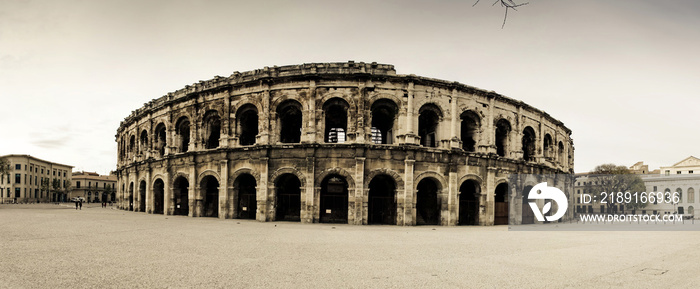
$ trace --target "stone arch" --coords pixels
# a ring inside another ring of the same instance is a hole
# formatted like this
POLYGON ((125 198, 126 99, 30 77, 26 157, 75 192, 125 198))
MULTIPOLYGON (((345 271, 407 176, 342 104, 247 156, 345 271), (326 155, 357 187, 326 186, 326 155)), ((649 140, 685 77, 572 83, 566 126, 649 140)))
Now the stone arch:
POLYGON ((177 119, 175 127, 175 133, 177 141, 176 141, 178 152, 182 153, 188 151, 191 140, 190 138, 191 134, 191 128, 192 124, 189 117, 182 116, 177 119))
POLYGON ((348 124, 351 123, 349 119, 351 107, 347 100, 339 97, 328 98, 322 105, 323 117, 321 130, 324 132, 324 142, 329 143, 342 143, 347 140, 346 135, 348 132, 348 124))
POLYGON ((235 171, 232 175, 231 180, 233 180, 232 185, 233 193, 228 196, 228 200, 233 206, 232 217, 240 219, 256 219, 257 209, 257 191, 259 186, 264 184, 259 183, 259 174, 257 174, 252 169, 246 168, 242 168, 235 171), (250 183, 252 179, 252 184, 250 183))
POLYGON ((480 222, 480 209, 484 203, 483 198, 484 192, 483 188, 484 184, 476 180, 478 178, 468 177, 463 179, 459 184, 458 195, 457 197, 458 201, 458 219, 457 221, 458 225, 478 225, 480 222))
POLYGON ((147 186, 147 181, 144 176, 144 178, 141 178, 138 182, 139 185, 138 190, 138 207, 136 211, 143 212, 147 211, 146 210, 146 198, 147 192, 146 194, 147 186))
POLYGON ((282 102, 275 107, 277 126, 277 132, 279 135, 280 142, 285 143, 300 143, 303 129, 303 116, 304 106, 298 101, 294 99, 290 99, 282 102))
POLYGON ((371 180, 376 176, 381 174, 385 174, 393 178, 396 183, 396 190, 399 191, 403 191, 404 189, 404 182, 400 175, 396 171, 386 168, 382 168, 378 169, 375 169, 370 171, 367 175, 365 179, 365 182, 364 187, 367 188, 371 180))
POLYGON ((504 157, 508 157, 508 154, 511 148, 509 146, 511 138, 512 126, 510 121, 507 118, 501 117, 494 120, 495 130, 495 140, 496 152, 498 156, 504 157))
POLYGON ((186 174, 178 172, 175 175, 172 180, 172 183, 170 187, 173 192, 171 196, 173 199, 172 203, 173 205, 173 215, 189 215, 191 209, 189 203, 189 190, 195 189, 194 184, 189 176, 186 174))
POLYGON ((152 136, 152 143, 155 150, 159 157, 163 157, 165 154, 165 149, 167 146, 167 127, 165 123, 161 121, 157 123, 154 129, 154 132, 152 136))
POLYGON ((543 138, 543 154, 546 159, 553 159, 555 155, 554 147, 554 143, 552 137, 549 133, 545 133, 545 134, 543 138))
POLYGON ((229 174, 229 180, 234 180, 243 174, 248 174, 254 177, 258 185, 262 184, 260 177, 260 173, 257 171, 251 168, 243 167, 245 168, 240 168, 236 170, 229 174))
POLYGON ((356 111, 358 106, 355 100, 352 96, 345 93, 337 92, 327 92, 322 94, 320 98, 316 100, 316 107, 322 107, 326 105, 329 101, 335 98, 344 100, 347 103, 349 111, 356 111))
POLYGON ((276 221, 301 221, 301 213, 302 207, 301 202, 303 186, 300 178, 295 174, 291 172, 279 174, 274 180, 274 200, 273 207, 275 212, 274 215, 276 221))
POLYGON ((288 101, 292 101, 297 102, 300 106, 302 110, 309 110, 308 104, 302 100, 301 96, 295 93, 291 93, 290 91, 284 91, 277 95, 271 96, 270 109, 274 111, 282 104, 288 101))
POLYGON ((354 179, 350 173, 344 169, 339 167, 334 167, 336 168, 331 168, 324 170, 318 174, 314 181, 315 186, 318 187, 323 180, 325 178, 329 175, 335 174, 343 177, 347 180, 349 187, 350 191, 354 190, 355 186, 355 182, 354 179))
POLYGON ((400 113, 398 104, 392 99, 388 98, 380 98, 374 100, 369 107, 370 107, 370 129, 372 137, 372 142, 376 144, 393 144, 396 133, 398 130, 398 118, 400 113))
POLYGON ((210 109, 205 111, 201 118, 202 129, 201 134, 201 139, 205 149, 214 149, 218 148, 220 144, 219 141, 221 137, 222 133, 222 112, 218 109, 210 109))
POLYGON ((367 224, 385 224, 396 225, 399 221, 397 209, 398 209, 398 203, 397 199, 398 195, 402 190, 398 190, 397 180, 390 175, 385 173, 378 173, 370 178, 367 187, 367 196, 362 198, 367 200, 367 224))
POLYGON ((443 117, 444 116, 443 111, 438 104, 430 102, 431 103, 426 103, 421 106, 418 111, 418 134, 420 138, 421 145, 427 147, 438 147, 441 136, 440 128, 443 117))
POLYGON ((522 141, 523 161, 535 161, 536 151, 536 142, 537 136, 535 130, 530 126, 526 126, 522 132, 522 141))
POLYGON ((219 203, 219 189, 222 184, 220 183, 219 179, 215 173, 209 172, 201 175, 201 179, 198 183, 198 197, 195 197, 196 203, 196 207, 197 216, 210 217, 218 217, 220 208, 219 203))
POLYGON ((460 115, 460 138, 462 142, 462 147, 465 151, 469 151, 474 152, 481 139, 480 135, 482 130, 481 127, 481 119, 480 115, 472 110, 464 110, 460 115))
POLYGON ((163 181, 164 177, 160 174, 156 174, 152 179, 151 185, 151 189, 152 193, 151 192, 152 204, 152 212, 155 214, 164 214, 165 195, 165 182, 163 181))
POLYGON ((305 179, 303 174, 298 170, 296 168, 288 167, 283 167, 274 171, 270 176, 270 181, 271 179, 273 184, 277 182, 280 176, 288 173, 296 175, 296 176, 299 180, 301 184, 301 187, 305 187, 306 185, 305 179))
POLYGON ((259 121, 260 111, 256 105, 247 102, 238 108, 235 113, 235 134, 238 138, 240 145, 253 145, 257 142, 256 138, 260 131, 262 123, 259 121))
POLYGON ((444 178, 435 172, 425 172, 416 177, 415 188, 413 191, 413 202, 412 206, 414 210, 413 219, 413 223, 417 225, 440 225, 441 213, 445 208, 442 206, 444 194, 444 178))
POLYGON ((372 107, 376 101, 378 101, 384 99, 391 101, 396 105, 397 109, 397 114, 399 114, 400 110, 403 105, 403 102, 401 98, 393 94, 385 93, 375 93, 368 97, 367 101, 368 105, 367 107, 372 107))
POLYGON ((219 174, 215 171, 210 169, 207 169, 200 173, 197 179, 199 181, 196 183, 199 183, 205 178, 203 177, 212 176, 220 183, 221 182, 221 178, 219 174))
MULTIPOLYGON (((422 180, 425 178, 434 178, 437 182, 440 190, 444 190, 444 188, 447 188, 447 184, 448 184, 444 176, 443 175, 433 171, 426 171, 419 174, 419 175, 414 178, 414 182, 415 186, 414 189, 417 189, 417 184, 422 180)), ((414 196, 415 198, 415 194, 414 192, 414 196)))

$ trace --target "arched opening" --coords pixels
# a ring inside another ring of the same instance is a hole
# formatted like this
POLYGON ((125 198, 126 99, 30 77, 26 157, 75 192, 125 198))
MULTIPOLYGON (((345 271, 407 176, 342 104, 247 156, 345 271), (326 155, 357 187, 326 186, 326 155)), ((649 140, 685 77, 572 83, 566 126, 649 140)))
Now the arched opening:
POLYGON ((554 153, 552 137, 548 134, 545 134, 543 141, 543 152, 546 159, 550 160, 554 158, 554 153))
POLYGON ((371 131, 372 135, 372 142, 376 144, 393 144, 395 119, 398 110, 397 106, 393 101, 386 99, 381 99, 374 102, 371 107, 372 115, 371 131))
POLYGON ((692 187, 687 189, 687 202, 690 203, 694 203, 695 201, 695 196, 694 187, 693 189, 692 187))
POLYGON ((562 165, 565 164, 564 151, 565 151, 563 143, 560 141, 558 144, 558 159, 559 161, 562 165))
POLYGON ((155 132, 154 144, 154 148, 157 152, 159 157, 161 157, 165 155, 166 140, 166 128, 164 124, 163 123, 159 123, 156 127, 155 132))
MULTIPOLYGON (((679 200, 678 203, 683 203, 683 190, 681 188, 677 188, 676 190, 676 194, 677 193, 679 198, 677 199, 679 200)), ((672 199, 673 201, 673 198, 672 199)))
POLYGON ((179 152, 183 153, 188 151, 189 147, 190 139, 190 124, 189 120, 185 117, 181 117, 177 122, 176 127, 176 134, 179 140, 179 152))
POLYGON ((301 183, 297 176, 288 172, 279 177, 275 183, 276 191, 276 214, 275 221, 300 221, 301 203, 301 183))
POLYGON ((480 189, 479 185, 476 181, 472 180, 465 180, 460 187, 459 204, 459 214, 458 225, 479 225, 479 201, 480 189))
POLYGON ((149 150, 148 145, 148 132, 145 130, 144 129, 141 133, 140 138, 140 145, 139 143, 140 149, 138 149, 142 152, 146 152, 149 150))
POLYGON ((505 119, 501 119, 496 122, 495 136, 497 155, 505 157, 508 150, 508 145, 509 135, 511 130, 511 126, 509 122, 505 119))
POLYGON ((494 225, 508 225, 509 221, 508 190, 508 183, 502 183, 496 186, 494 197, 495 195, 494 204, 494 225))
POLYGON ((243 219, 256 219, 257 202, 256 199, 256 180, 251 174, 241 174, 234 180, 234 191, 237 196, 237 213, 236 218, 243 219))
POLYGON ((477 135, 480 124, 480 119, 477 114, 472 111, 465 111, 460 115, 461 121, 461 133, 462 147, 465 151, 472 152, 476 151, 477 135))
POLYGON ((153 213, 156 214, 163 214, 164 212, 164 182, 159 178, 154 182, 153 193, 153 213))
POLYGON ((237 119, 237 126, 239 138, 239 144, 245 146, 250 145, 254 145, 256 142, 256 138, 259 132, 258 129, 258 112, 256 107, 252 104, 248 104, 241 107, 237 112, 236 121, 237 119))
POLYGON ((523 160, 528 161, 534 161, 536 147, 535 146, 535 133, 531 126, 527 126, 523 131, 522 144, 523 156, 523 160))
POLYGON ((205 176, 200 183, 200 187, 203 198, 202 217, 218 217, 219 205, 219 183, 217 179, 213 176, 205 176))
POLYGON ((417 184, 416 211, 416 225, 438 225, 440 222, 440 204, 438 198, 439 189, 435 180, 428 178, 424 178, 417 184))
POLYGON ((139 206, 138 211, 141 212, 145 212, 146 204, 146 183, 143 179, 139 184, 139 206))
POLYGON ((219 147, 219 141, 221 134, 221 120, 218 112, 214 110, 211 110, 206 112, 203 119, 204 129, 204 139, 205 149, 214 149, 219 147))
POLYGON ((525 186, 522 192, 522 196, 521 215, 522 217, 521 224, 534 224, 535 217, 531 207, 529 206, 529 202, 528 195, 530 191, 532 188, 532 186, 525 186))
POLYGON ((130 156, 134 156, 135 155, 137 151, 135 137, 136 136, 132 135, 130 136, 129 147, 129 152, 130 156))
POLYGON ((325 177, 321 183, 320 200, 320 211, 319 222, 324 223, 348 223, 348 184, 344 177, 337 175, 330 175, 325 177))
POLYGON ((338 98, 334 98, 325 102, 323 106, 325 121, 325 128, 324 141, 328 143, 342 143, 346 141, 347 123, 347 113, 349 105, 345 100, 338 98))
POLYGON ((133 211, 134 205, 133 207, 134 197, 134 184, 132 181, 129 186, 128 199, 128 209, 129 211, 133 211))
POLYGON ((689 206, 688 209, 688 213, 687 211, 688 215, 690 215, 693 219, 694 217, 694 206, 689 206))
POLYGON ((300 143, 302 124, 302 115, 301 104, 293 100, 287 100, 278 106, 277 110, 279 129, 280 127, 280 142, 285 143, 300 143))
POLYGON ((438 129, 439 121, 441 116, 441 112, 439 108, 432 104, 426 104, 421 107, 419 111, 419 119, 418 130, 422 145, 426 147, 437 147, 438 143, 438 129))
POLYGON ((173 214, 176 215, 185 215, 185 216, 189 214, 189 202, 188 198, 189 184, 188 180, 184 177, 180 176, 175 179, 175 181, 173 184, 173 203, 174 207, 173 214))
POLYGON ((393 178, 387 175, 377 175, 369 182, 368 203, 368 224, 385 224, 396 225, 396 201, 395 197, 396 191, 396 184, 393 178))

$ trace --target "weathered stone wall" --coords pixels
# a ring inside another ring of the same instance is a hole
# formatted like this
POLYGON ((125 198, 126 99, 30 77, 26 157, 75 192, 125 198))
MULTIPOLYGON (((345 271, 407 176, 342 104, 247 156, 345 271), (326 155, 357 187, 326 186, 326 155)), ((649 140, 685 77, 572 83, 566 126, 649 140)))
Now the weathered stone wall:
POLYGON ((117 130, 118 154, 118 195, 120 209, 171 214, 183 214, 224 218, 251 217, 254 204, 256 220, 267 221, 292 219, 303 222, 340 221, 352 224, 385 223, 408 225, 436 222, 442 225, 470 224, 493 225, 496 186, 506 182, 506 175, 512 173, 554 174, 573 172, 573 144, 570 130, 559 121, 520 101, 458 83, 410 75, 397 75, 391 65, 347 62, 312 64, 267 68, 203 81, 149 102, 126 118, 117 130), (346 206, 347 212, 338 212, 338 206, 346 206), (468 191, 469 197, 459 196, 468 191))

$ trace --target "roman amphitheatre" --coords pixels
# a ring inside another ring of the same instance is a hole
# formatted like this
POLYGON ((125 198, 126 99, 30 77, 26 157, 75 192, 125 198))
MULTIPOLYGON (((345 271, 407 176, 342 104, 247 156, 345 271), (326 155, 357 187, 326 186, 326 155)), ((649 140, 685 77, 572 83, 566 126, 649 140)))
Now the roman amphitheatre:
POLYGON ((150 101, 135 110, 121 122, 116 135, 118 146, 118 205, 119 209, 157 214, 230 219, 254 219, 260 221, 295 221, 303 223, 323 223, 413 225, 488 225, 531 222, 531 216, 521 210, 523 201, 507 182, 508 174, 565 174, 573 172, 573 143, 570 130, 559 120, 519 100, 457 82, 396 73, 393 65, 349 61, 344 63, 314 63, 264 68, 198 82, 150 101))

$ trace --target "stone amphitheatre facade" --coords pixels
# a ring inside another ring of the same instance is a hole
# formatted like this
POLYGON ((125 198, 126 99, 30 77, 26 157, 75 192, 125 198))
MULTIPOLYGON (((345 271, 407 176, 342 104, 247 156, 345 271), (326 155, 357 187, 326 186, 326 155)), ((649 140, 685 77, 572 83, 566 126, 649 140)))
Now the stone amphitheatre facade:
POLYGON ((525 222, 517 211, 508 210, 508 202, 515 202, 517 209, 522 202, 508 185, 507 175, 516 173, 563 174, 573 172, 573 144, 570 130, 548 114, 520 101, 459 83, 411 75, 397 75, 392 65, 348 62, 344 63, 318 63, 266 68, 202 81, 148 102, 125 119, 117 130, 118 154, 118 205, 121 209, 159 214, 204 217, 255 219, 259 221, 299 221, 305 223, 323 222, 357 224, 436 225, 486 225, 525 222))

